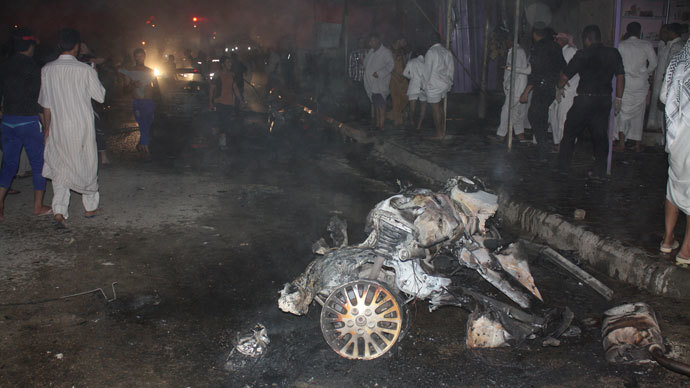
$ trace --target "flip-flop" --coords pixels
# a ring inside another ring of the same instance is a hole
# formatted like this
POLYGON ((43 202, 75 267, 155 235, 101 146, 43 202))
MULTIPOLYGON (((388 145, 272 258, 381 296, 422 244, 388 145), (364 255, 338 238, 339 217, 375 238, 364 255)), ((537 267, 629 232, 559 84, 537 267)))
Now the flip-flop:
POLYGON ((35 214, 35 216, 40 217, 44 216, 53 215, 53 213, 52 209, 49 210, 43 213, 37 214, 35 214))
POLYGON ((674 250, 678 249, 679 247, 679 242, 676 240, 675 239, 671 245, 672 246, 665 246, 663 243, 663 241, 661 242, 659 250, 663 253, 667 253, 666 254, 670 253, 674 250))
POLYGON ((677 254, 675 260, 675 264, 684 268, 688 268, 689 265, 690 267, 690 258, 687 258, 683 257, 679 254, 677 254))

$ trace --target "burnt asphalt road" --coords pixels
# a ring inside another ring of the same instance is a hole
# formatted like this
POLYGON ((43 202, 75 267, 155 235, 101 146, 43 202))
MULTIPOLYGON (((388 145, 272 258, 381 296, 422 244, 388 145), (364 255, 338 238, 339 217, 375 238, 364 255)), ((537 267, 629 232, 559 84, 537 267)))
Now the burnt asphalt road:
MULTIPOLYGON (((449 307, 430 314, 424 301, 411 304, 411 330, 392 354, 370 362, 343 360, 330 349, 321 336, 318 321, 319 308, 315 306, 302 318, 279 312, 276 303, 280 288, 300 273, 311 259, 311 243, 323 235, 328 219, 335 212, 348 219, 351 242, 362 241, 365 216, 376 203, 394 193, 397 174, 370 158, 365 150, 343 142, 335 135, 313 129, 269 134, 261 116, 254 117, 226 152, 217 151, 203 126, 175 122, 159 123, 153 162, 146 163, 130 151, 137 136, 128 130, 112 131, 109 137, 116 164, 100 172, 104 214, 93 220, 83 219, 78 198, 73 199, 68 231, 54 230, 49 219, 29 216, 30 182, 21 179, 14 186, 24 192, 8 200, 7 222, 0 224, 1 291, 0 322, 0 386, 152 387, 265 386, 317 387, 548 386, 676 386, 688 383, 686 379, 655 366, 609 366, 603 358, 597 322, 603 310, 616 303, 631 300, 646 300, 661 313, 662 331, 687 330, 688 318, 673 301, 649 297, 616 285, 620 298, 608 305, 593 292, 544 264, 533 266, 536 281, 549 306, 570 305, 583 334, 565 339, 559 348, 541 348, 541 343, 529 342, 518 347, 493 350, 467 350, 464 346, 466 312, 449 307), (238 332, 249 330, 258 322, 266 326, 271 340, 266 356, 258 360, 229 357, 238 332), (39 304, 5 305, 62 296, 107 286, 117 280, 117 300, 107 304, 98 293, 39 304), (594 324, 584 325, 583 318, 595 318, 594 324)), ((489 285, 469 273, 458 280, 476 285, 496 296, 489 285)))

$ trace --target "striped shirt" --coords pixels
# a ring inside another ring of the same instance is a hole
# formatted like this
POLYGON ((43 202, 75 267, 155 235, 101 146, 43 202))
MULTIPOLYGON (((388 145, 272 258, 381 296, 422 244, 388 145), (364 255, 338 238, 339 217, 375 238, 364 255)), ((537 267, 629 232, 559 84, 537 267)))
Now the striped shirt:
POLYGON ((51 120, 48 138, 45 145, 43 176, 61 185, 80 193, 93 194, 98 191, 97 174, 97 148, 95 138, 94 116, 91 99, 103 103, 105 91, 98 78, 96 71, 88 65, 80 62, 72 55, 61 55, 58 59, 45 65, 41 73, 41 86, 38 103, 51 111, 51 120))

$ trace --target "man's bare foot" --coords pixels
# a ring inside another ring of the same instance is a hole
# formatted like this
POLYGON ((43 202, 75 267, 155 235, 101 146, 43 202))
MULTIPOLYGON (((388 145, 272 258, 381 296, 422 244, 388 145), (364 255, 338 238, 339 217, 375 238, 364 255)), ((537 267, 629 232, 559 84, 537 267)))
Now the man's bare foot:
POLYGON ((65 226, 65 221, 66 221, 65 217, 61 214, 57 213, 59 214, 55 214, 54 218, 55 222, 62 225, 63 226, 65 226))
POLYGON ((2 208, 0 208, 0 222, 3 221, 4 221, 4 209, 2 208))
POLYGON ((644 151, 644 146, 641 145, 643 144, 638 143, 635 148, 635 152, 640 153, 644 151))
POLYGON ((520 141, 524 141, 525 139, 525 138, 524 134, 520 133, 522 134, 517 135, 517 137, 520 141))
POLYGON ((33 214, 36 216, 52 215, 52 208, 48 206, 42 206, 39 208, 34 210, 33 214))
POLYGON ((625 151, 625 145, 624 143, 619 141, 618 144, 617 144, 613 147, 613 151, 621 152, 625 151))

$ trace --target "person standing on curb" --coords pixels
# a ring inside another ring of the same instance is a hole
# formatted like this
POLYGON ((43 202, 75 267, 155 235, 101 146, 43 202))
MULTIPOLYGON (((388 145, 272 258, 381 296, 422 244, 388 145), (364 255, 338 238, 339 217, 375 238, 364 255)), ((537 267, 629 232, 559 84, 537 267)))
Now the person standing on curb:
POLYGON ((690 97, 690 40, 671 60, 667 69, 664 83, 660 92, 660 99, 665 105, 665 113, 667 129, 666 136, 666 148, 669 166, 666 198, 665 203, 665 234, 659 250, 665 253, 670 253, 680 245, 674 239, 674 231, 680 210, 686 215, 687 223, 683 241, 675 260, 677 265, 686 266, 690 265, 690 151, 690 97))
POLYGON ((582 40, 584 44, 584 49, 578 51, 568 64, 561 75, 558 87, 562 88, 578 73, 580 77, 577 92, 573 105, 569 111, 565 122, 563 138, 561 142, 558 161, 558 169, 563 174, 568 174, 576 140, 586 128, 590 130, 592 137, 595 161, 592 173, 594 178, 601 179, 605 178, 609 147, 608 128, 611 108, 612 78, 616 77, 616 95, 614 107, 614 112, 617 116, 620 111, 621 101, 625 87, 625 73, 621 56, 616 49, 604 46, 601 42, 601 33, 599 27, 595 25, 589 25, 582 31, 582 40))
POLYGON ((24 147, 31 165, 34 190, 34 215, 44 215, 51 214, 51 208, 44 205, 44 198, 46 187, 46 180, 41 174, 44 163, 44 135, 40 121, 42 115, 40 106, 37 101, 41 85, 41 72, 40 68, 33 59, 34 51, 38 41, 28 29, 21 29, 13 34, 13 42, 15 53, 3 67, 0 73, 0 99, 2 103, 2 111, 0 115, 2 119, 2 167, 0 171, 0 221, 4 221, 4 201, 19 167, 20 155, 24 147))
POLYGON ((660 93, 668 65, 672 57, 683 48, 684 44, 680 37, 682 29, 679 23, 674 23, 663 26, 660 32, 662 41, 659 43, 657 67, 655 71, 649 113, 647 123, 647 129, 661 129, 663 134, 665 126, 664 108, 660 102, 660 93))
MULTIPOLYGON (((556 100, 552 105, 549 114, 549 119, 553 137, 554 145, 559 148, 562 137, 567 114, 573 104, 579 80, 579 75, 574 75, 563 88, 557 90, 556 100)), ((556 35, 556 41, 562 48, 563 57, 567 65, 571 60, 577 51, 571 35, 561 32, 556 35)))
POLYGON ((436 132, 434 139, 440 139, 445 135, 446 125, 443 118, 444 114, 441 102, 446 96, 452 87, 454 75, 454 59, 452 53, 441 44, 441 36, 434 31, 431 35, 431 42, 433 44, 426 53, 424 61, 425 65, 425 83, 424 88, 427 97, 427 101, 431 106, 436 132))
POLYGON ((549 107, 555 99, 555 90, 560 73, 566 64, 562 54, 562 50, 554 40, 549 30, 542 22, 535 23, 532 33, 534 42, 530 54, 531 73, 528 78, 528 83, 520 97, 520 102, 524 104, 529 102, 530 92, 532 96, 528 116, 535 137, 538 144, 538 159, 546 162, 549 149, 547 137, 549 107))
POLYGON ((384 129, 386 105, 386 100, 390 92, 390 84, 391 74, 394 67, 394 59, 391 50, 384 46, 381 41, 379 35, 372 34, 369 41, 369 45, 370 49, 364 60, 364 73, 363 77, 365 89, 373 105, 375 112, 375 126, 379 131, 384 129))
POLYGON ((58 48, 61 55, 55 60, 45 65, 41 74, 41 86, 38 102, 43 108, 46 143, 43 176, 52 180, 53 192, 52 207, 58 227, 65 227, 65 221, 69 218, 68 210, 71 191, 81 193, 86 218, 96 217, 100 199, 98 188, 98 159, 94 123, 94 113, 91 100, 103 103, 105 95, 105 90, 98 78, 96 71, 90 66, 77 60, 81 39, 78 31, 71 29, 61 29, 58 34, 58 48))
POLYGON ((625 70, 626 86, 622 101, 621 113, 614 118, 615 133, 619 135, 616 150, 622 152, 625 148, 625 139, 636 141, 636 153, 643 150, 641 143, 643 131, 646 101, 650 86, 650 78, 657 65, 657 59, 652 43, 641 39, 641 24, 636 22, 632 22, 627 25, 624 40, 619 43, 618 50, 622 58, 625 70))
POLYGON ((410 106, 409 115, 409 127, 414 129, 414 118, 417 100, 420 104, 420 111, 418 123, 415 129, 420 130, 422 121, 423 121, 426 109, 426 95, 422 87, 424 83, 424 56, 422 55, 423 51, 416 51, 413 56, 408 62, 403 72, 404 76, 409 79, 407 94, 410 106))
POLYGON ((509 130, 508 115, 509 105, 513 113, 513 129, 515 134, 519 140, 524 140, 524 129, 525 117, 527 105, 521 104, 519 100, 521 91, 526 87, 528 76, 531 72, 531 67, 528 61, 525 50, 518 44, 514 44, 512 36, 508 36, 506 39, 508 49, 506 60, 506 65, 504 73, 503 88, 505 96, 505 101, 501 111, 500 123, 496 134, 501 141, 504 140, 509 130), (516 55, 515 74, 513 100, 509 102, 510 94, 511 80, 512 56, 513 50, 516 50, 516 55))
POLYGON ((394 60, 394 67, 391 76, 390 87, 392 103, 392 108, 389 114, 389 118, 394 121, 394 126, 397 128, 403 125, 403 113, 408 104, 408 99, 406 95, 409 81, 403 75, 407 61, 408 51, 406 38, 401 37, 394 43, 392 52, 394 60))

